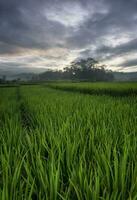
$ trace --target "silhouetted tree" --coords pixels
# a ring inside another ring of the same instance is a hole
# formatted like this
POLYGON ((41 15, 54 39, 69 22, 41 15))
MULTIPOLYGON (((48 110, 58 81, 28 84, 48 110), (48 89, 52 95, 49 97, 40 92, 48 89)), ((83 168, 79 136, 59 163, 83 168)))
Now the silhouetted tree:
POLYGON ((62 72, 61 70, 55 71, 49 70, 41 74, 39 74, 39 80, 43 81, 46 80, 66 80, 66 79, 70 80, 74 80, 91 81, 109 81, 113 80, 113 76, 111 72, 112 71, 105 70, 105 66, 104 65, 100 65, 99 62, 92 58, 88 58, 86 59, 82 59, 75 61, 72 62, 69 67, 65 67, 62 72))
POLYGON ((76 61, 72 62, 70 67, 65 68, 64 71, 66 75, 66 77, 70 77, 68 78, 73 79, 86 80, 93 81, 98 81, 113 80, 112 73, 109 72, 111 71, 106 71, 104 65, 99 65, 99 62, 92 58, 86 58, 88 59, 83 59, 76 61), (110 75, 111 73, 111 77, 110 75))

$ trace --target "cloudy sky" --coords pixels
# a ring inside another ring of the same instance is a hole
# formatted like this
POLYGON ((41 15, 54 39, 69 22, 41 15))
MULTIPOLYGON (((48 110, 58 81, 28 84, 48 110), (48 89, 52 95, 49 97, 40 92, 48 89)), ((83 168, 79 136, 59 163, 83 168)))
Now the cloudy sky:
POLYGON ((123 71, 137 71, 137 0, 0 0, 0 69, 8 70, 31 69, 36 70, 43 68, 61 69, 77 58, 93 57, 99 60, 104 64, 106 64, 109 69, 123 71))

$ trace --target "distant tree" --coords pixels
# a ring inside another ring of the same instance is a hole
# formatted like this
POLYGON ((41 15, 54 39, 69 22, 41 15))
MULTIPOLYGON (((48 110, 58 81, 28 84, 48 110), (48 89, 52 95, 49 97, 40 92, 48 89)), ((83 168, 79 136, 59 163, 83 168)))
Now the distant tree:
POLYGON ((39 74, 39 80, 59 80, 63 78, 63 72, 61 70, 55 71, 49 70, 41 74, 39 74))
POLYGON ((66 77, 68 77, 72 79, 88 80, 91 81, 100 81, 113 80, 112 73, 110 77, 110 72, 107 72, 104 65, 100 65, 99 62, 92 58, 89 58, 85 59, 81 59, 77 61, 74 61, 72 62, 70 67, 64 68, 64 72, 66 73, 66 77))
POLYGON ((72 62, 69 67, 65 67, 63 70, 59 70, 55 71, 49 70, 43 73, 36 77, 35 78, 34 76, 32 81, 36 81, 55 80, 73 80, 92 81, 109 81, 113 80, 113 74, 109 71, 105 70, 105 66, 100 64, 99 62, 92 58, 88 58, 86 59, 82 59, 75 61, 72 62))

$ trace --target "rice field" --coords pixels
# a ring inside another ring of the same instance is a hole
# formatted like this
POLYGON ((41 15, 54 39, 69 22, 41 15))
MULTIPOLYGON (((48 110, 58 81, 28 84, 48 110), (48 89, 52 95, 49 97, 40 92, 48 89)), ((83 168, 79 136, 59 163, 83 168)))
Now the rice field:
POLYGON ((83 83, 53 83, 49 84, 30 86, 4 87, 0 87, 0 200, 60 200, 137 200, 137 94, 136 96, 137 87, 137 83, 118 83, 118 85, 107 83, 99 83, 95 84, 83 83), (94 90, 98 92, 90 92, 94 90), (85 90, 89 92, 83 92, 85 90))
POLYGON ((126 96, 137 95, 137 82, 131 83, 133 82, 126 82, 122 84, 123 83, 117 82, 108 82, 110 83, 104 82, 93 82, 91 83, 87 82, 83 82, 79 83, 79 82, 72 83, 68 82, 64 83, 57 82, 59 83, 52 83, 46 84, 48 87, 57 89, 71 91, 78 92, 86 94, 104 95, 117 96, 126 96))

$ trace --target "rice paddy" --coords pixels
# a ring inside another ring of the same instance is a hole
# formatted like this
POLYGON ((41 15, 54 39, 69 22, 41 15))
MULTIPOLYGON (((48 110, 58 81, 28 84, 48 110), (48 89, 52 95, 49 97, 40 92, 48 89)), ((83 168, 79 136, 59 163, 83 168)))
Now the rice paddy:
POLYGON ((137 98, 136 94, 137 88, 137 83, 118 83, 118 85, 107 83, 92 83, 53 83, 55 84, 29 86, 5 87, 0 87, 0 200, 32 200, 30 199, 47 200, 137 200, 137 98))

